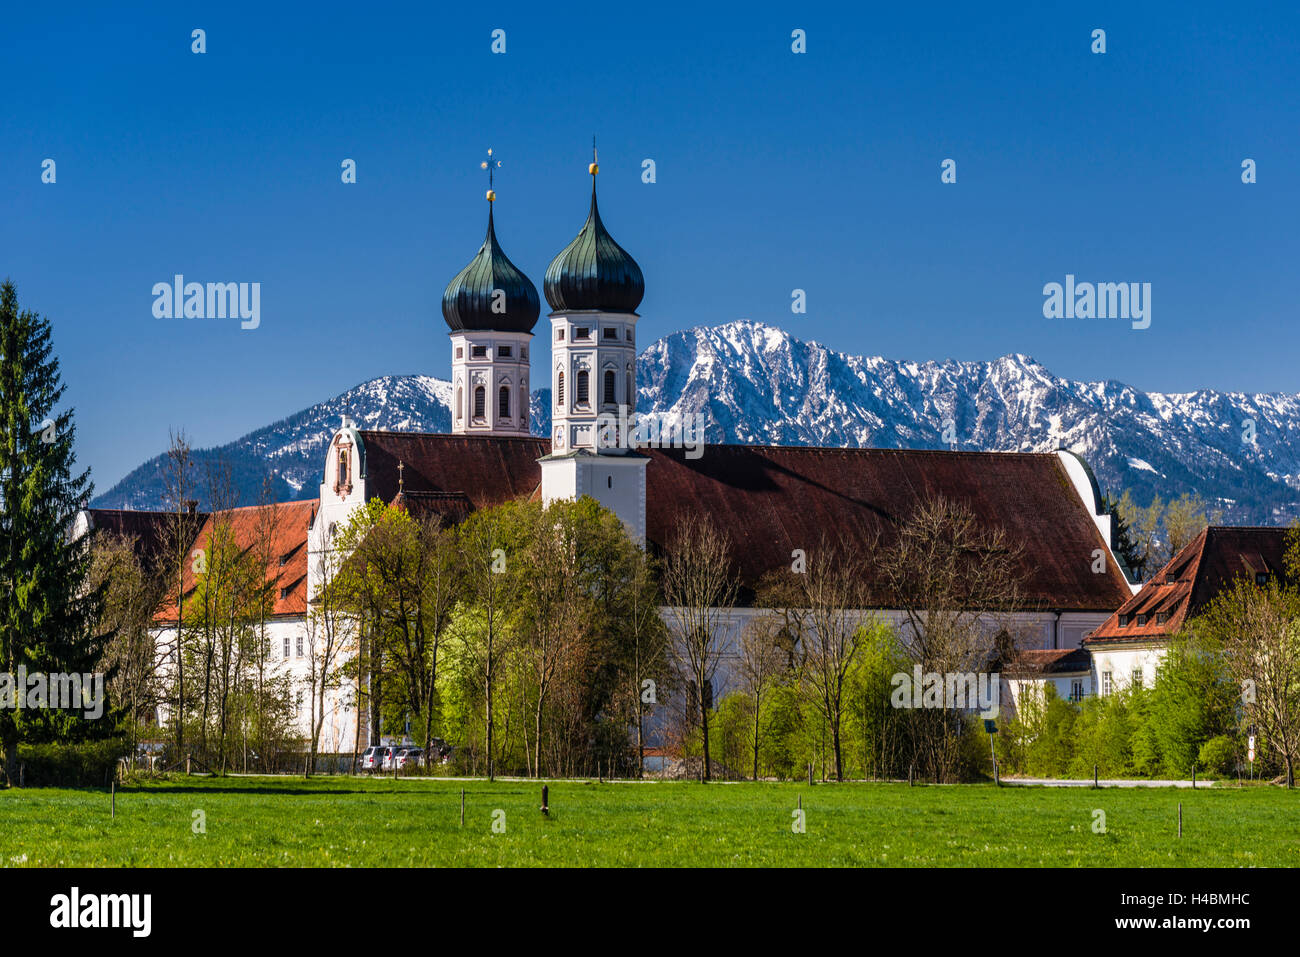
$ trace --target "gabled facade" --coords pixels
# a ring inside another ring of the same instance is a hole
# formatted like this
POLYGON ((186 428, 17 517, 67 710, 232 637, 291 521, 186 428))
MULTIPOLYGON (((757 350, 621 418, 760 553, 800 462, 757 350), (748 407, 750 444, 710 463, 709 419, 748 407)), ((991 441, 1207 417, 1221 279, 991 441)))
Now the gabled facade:
POLYGON ((1086 638, 1084 645, 1091 655, 1092 679, 1098 694, 1104 695, 1135 685, 1150 686, 1173 636, 1237 579, 1261 584, 1285 574, 1286 528, 1265 526, 1251 527, 1209 526, 1177 553, 1158 573, 1086 638))

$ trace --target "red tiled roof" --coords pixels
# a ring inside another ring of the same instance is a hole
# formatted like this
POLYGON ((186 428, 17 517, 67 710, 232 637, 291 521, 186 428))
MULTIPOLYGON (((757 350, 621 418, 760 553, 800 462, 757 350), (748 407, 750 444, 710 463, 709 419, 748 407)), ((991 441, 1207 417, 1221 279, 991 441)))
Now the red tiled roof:
POLYGON ((1091 667, 1091 656, 1087 650, 1080 648, 1075 649, 1023 650, 1017 652, 1015 658, 1006 665, 1003 673, 1009 677, 1014 677, 1056 674, 1060 675, 1089 672, 1091 667))
POLYGON ((407 493, 458 493, 468 499, 475 509, 534 494, 540 482, 540 467, 536 460, 550 453, 550 440, 530 437, 516 438, 374 431, 360 431, 364 445, 367 495, 391 503, 399 491, 399 463, 404 466, 401 473, 402 485, 407 493))
MULTIPOLYGON (((713 445, 699 459, 686 459, 684 450, 640 450, 648 456, 646 508, 648 540, 662 549, 682 515, 708 516, 731 535, 742 581, 751 587, 768 571, 789 565, 792 550, 816 548, 825 529, 884 547, 894 540, 898 527, 926 497, 939 495, 967 504, 985 525, 999 525, 1025 549, 1022 565, 1028 601, 1063 610, 1111 611, 1131 594, 1123 575, 1110 559, 1104 573, 1092 573, 1093 551, 1106 545, 1055 454, 1038 454, 713 445)), ((549 440, 363 431, 368 495, 391 501, 398 492, 398 462, 403 463, 403 485, 413 503, 421 492, 461 493, 476 509, 535 494, 540 483, 538 459, 549 453, 549 440)))
MULTIPOLYGON (((229 521, 234 542, 243 550, 260 547, 260 538, 267 525, 272 524, 266 572, 266 581, 275 583, 273 614, 277 616, 299 616, 307 614, 307 542, 310 523, 319 505, 319 499, 282 503, 272 506, 250 506, 207 515, 190 550, 205 549, 213 536, 218 522, 229 521)), ((195 587, 194 562, 187 562, 184 573, 183 586, 187 602, 195 587)), ((154 617, 160 622, 174 622, 176 618, 175 601, 171 600, 154 617)))
POLYGON ((1083 505, 1056 454, 1041 454, 717 445, 707 447, 700 459, 686 459, 683 450, 646 450, 651 457, 647 478, 647 536, 658 545, 668 539, 681 514, 707 515, 732 535, 743 580, 751 584, 769 570, 790 565, 792 549, 815 549, 824 530, 884 549, 895 542, 899 528, 925 499, 941 496, 969 507, 983 526, 1001 526, 1011 541, 1024 547, 1021 566, 1027 601, 1060 610, 1111 610, 1131 594, 1123 575, 1109 555, 1097 526, 1083 505), (1092 572, 1094 549, 1108 555, 1104 573, 1092 572))
POLYGON ((1283 575, 1287 528, 1267 526, 1209 526, 1184 547, 1148 582, 1084 640, 1086 644, 1158 641, 1168 639, 1234 581, 1243 577, 1253 582, 1258 574, 1283 575), (1147 615, 1145 624, 1137 624, 1137 615, 1147 615), (1126 617, 1128 624, 1120 626, 1120 617, 1126 617))
MULTIPOLYGON (((166 549, 171 521, 176 517, 174 512, 87 508, 94 531, 120 535, 133 541, 134 553, 147 571, 153 571, 166 549)), ((206 520, 206 513, 196 513, 193 520, 195 529, 206 520)))

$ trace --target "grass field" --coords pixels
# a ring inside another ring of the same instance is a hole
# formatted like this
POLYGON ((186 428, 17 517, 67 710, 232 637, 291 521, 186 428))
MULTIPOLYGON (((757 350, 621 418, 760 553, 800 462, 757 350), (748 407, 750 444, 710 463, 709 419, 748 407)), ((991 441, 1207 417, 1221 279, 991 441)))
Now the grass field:
POLYGON ((183 778, 127 787, 117 792, 116 819, 110 819, 110 798, 105 791, 38 789, 0 791, 0 866, 950 866, 1300 866, 1300 793, 1264 787, 1185 790, 1004 788, 985 786, 915 787, 893 784, 846 785, 550 782, 550 816, 540 814, 540 783, 330 778, 183 778), (802 798, 807 832, 794 833, 792 813, 802 798), (1105 833, 1094 833, 1095 809, 1105 812, 1105 833), (504 833, 493 833, 494 811, 504 811, 504 833), (460 788, 466 792, 466 825, 460 826, 460 788), (1184 837, 1177 837, 1177 806, 1183 803, 1184 837), (207 833, 194 833, 199 810, 207 833))

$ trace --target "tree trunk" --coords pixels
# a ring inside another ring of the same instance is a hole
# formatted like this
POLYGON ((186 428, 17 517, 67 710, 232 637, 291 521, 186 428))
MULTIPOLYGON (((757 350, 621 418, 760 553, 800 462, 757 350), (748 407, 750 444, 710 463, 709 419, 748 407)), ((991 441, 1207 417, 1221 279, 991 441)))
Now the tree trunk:
POLYGON ((17 729, 10 715, 0 716, 0 744, 4 751, 4 766, 5 776, 9 786, 15 788, 19 786, 18 764, 18 736, 17 729))
POLYGON ((702 725, 703 751, 703 762, 702 781, 707 782, 711 780, 710 767, 710 749, 709 732, 708 709, 704 700, 703 681, 700 685, 700 694, 702 725))
POLYGON ((832 727, 832 735, 835 763, 835 772, 837 781, 842 783, 843 778, 840 723, 838 719, 831 723, 832 727))

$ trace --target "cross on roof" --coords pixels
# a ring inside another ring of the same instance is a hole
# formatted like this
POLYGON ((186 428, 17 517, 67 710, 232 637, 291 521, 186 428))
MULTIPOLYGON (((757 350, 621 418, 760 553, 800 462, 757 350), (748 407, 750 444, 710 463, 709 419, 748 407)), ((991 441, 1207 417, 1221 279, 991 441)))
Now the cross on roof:
POLYGON ((501 167, 501 162, 494 159, 494 152, 490 147, 487 152, 488 159, 480 163, 481 168, 489 171, 489 191, 494 190, 494 169, 501 167))
POLYGON ((404 463, 399 460, 398 470, 399 474, 399 493, 404 492, 404 481, 403 477, 404 467, 404 463))

